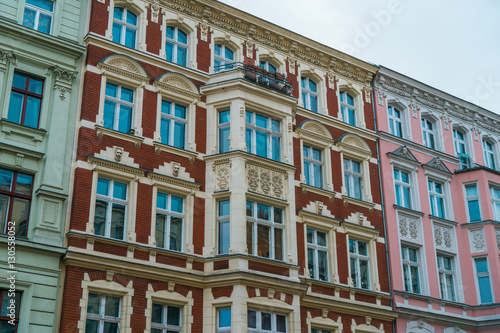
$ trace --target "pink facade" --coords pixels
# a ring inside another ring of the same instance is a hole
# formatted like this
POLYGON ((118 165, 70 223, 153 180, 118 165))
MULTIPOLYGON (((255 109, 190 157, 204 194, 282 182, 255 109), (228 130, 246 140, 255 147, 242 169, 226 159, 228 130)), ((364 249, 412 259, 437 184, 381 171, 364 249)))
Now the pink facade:
POLYGON ((417 333, 426 332, 500 332, 500 205, 495 198, 500 188, 499 156, 500 116, 392 71, 382 66, 375 79, 374 101, 378 133, 380 134, 379 148, 380 164, 394 309, 400 313, 396 323, 397 332, 417 333))

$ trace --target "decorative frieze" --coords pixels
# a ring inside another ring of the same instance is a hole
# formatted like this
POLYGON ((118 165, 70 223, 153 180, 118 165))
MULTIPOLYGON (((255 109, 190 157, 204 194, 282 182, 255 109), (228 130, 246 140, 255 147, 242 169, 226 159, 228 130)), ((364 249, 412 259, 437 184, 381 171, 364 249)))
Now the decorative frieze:
POLYGON ((453 233, 454 232, 452 227, 446 226, 439 224, 434 224, 434 235, 435 247, 442 250, 455 252, 456 247, 455 245, 455 241, 453 233))
POLYGON ((275 170, 261 166, 260 163, 247 162, 246 169, 246 173, 248 188, 248 190, 254 192, 270 196, 276 197, 281 199, 284 197, 284 193, 285 173, 275 170))
POLYGON ((496 237, 497 245, 498 250, 500 251, 500 229, 496 228, 495 229, 495 233, 496 237))
POLYGON ((469 232, 469 237, 471 252, 474 253, 479 252, 483 252, 487 250, 486 241, 484 232, 484 228, 479 228, 475 229, 470 229, 469 232))
POLYGON ((215 182, 216 191, 219 191, 228 190, 231 177, 231 166, 230 162, 225 162, 227 163, 215 164, 214 167, 216 181, 215 182))
POLYGON ((420 231, 420 226, 419 219, 415 217, 403 214, 399 214, 398 218, 399 226, 399 230, 400 238, 406 240, 414 242, 421 242, 420 231))

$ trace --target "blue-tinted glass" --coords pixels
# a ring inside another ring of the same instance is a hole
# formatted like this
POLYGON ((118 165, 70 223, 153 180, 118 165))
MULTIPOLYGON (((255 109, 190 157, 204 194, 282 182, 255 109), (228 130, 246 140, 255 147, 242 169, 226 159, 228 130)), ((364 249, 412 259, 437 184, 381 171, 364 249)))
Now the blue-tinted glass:
POLYGON ((136 46, 136 30, 128 28, 126 28, 125 37, 125 43, 124 45, 131 48, 135 48, 136 46))
POLYGON ((228 309, 220 309, 219 312, 219 326, 220 328, 225 327, 231 327, 231 310, 230 308, 228 309))
POLYGON ((122 20, 123 16, 124 9, 119 7, 116 7, 114 8, 113 17, 118 20, 122 20))
POLYGON ((230 111, 228 110, 226 111, 221 111, 219 114, 219 123, 221 124, 226 123, 230 121, 230 111))
POLYGON ((303 146, 303 151, 304 157, 311 157, 311 153, 310 152, 311 150, 312 149, 306 146, 303 146))
POLYGON ((13 172, 8 170, 0 169, 0 190, 10 191, 11 189, 12 182, 13 176, 13 172))
POLYGON ((467 197, 473 197, 478 195, 477 190, 477 186, 473 185, 475 186, 467 186, 466 189, 467 197))
POLYGON ((187 44, 187 34, 180 30, 178 30, 178 38, 177 40, 182 43, 187 44))
POLYGON ((182 213, 183 211, 183 198, 172 196, 171 199, 171 210, 174 212, 182 213))
POLYGON ((444 206, 443 199, 441 198, 436 198, 437 200, 437 210, 438 215, 436 216, 444 218, 444 206))
POLYGON ((394 179, 396 180, 400 180, 400 171, 399 171, 395 169, 394 168, 393 175, 394 179))
POLYGON ((36 15, 36 11, 28 8, 25 8, 23 19, 23 26, 25 26, 32 29, 34 28, 35 19, 36 15))
POLYGON ((321 151, 320 151, 316 149, 312 149, 313 155, 312 157, 314 160, 321 161, 321 151))
POLYGON ((234 53, 230 48, 226 47, 225 48, 225 58, 229 60, 234 60, 234 53))
POLYGON ((170 43, 171 42, 166 42, 166 60, 169 61, 173 61, 174 51, 174 44, 170 43))
POLYGON ((135 26, 136 24, 137 26, 137 15, 129 11, 127 11, 127 16, 126 21, 127 23, 135 26))
POLYGON ((476 264, 476 267, 477 273, 488 273, 488 269, 487 260, 486 258, 480 258, 482 259, 477 259, 475 260, 476 264))
POLYGON ((358 177, 353 177, 354 187, 354 198, 360 199, 362 198, 361 191, 361 179, 358 177))
POLYGON ((178 46, 177 49, 177 64, 181 65, 182 66, 186 66, 187 64, 187 48, 182 47, 178 46))
POLYGON ((481 219, 480 211, 479 202, 478 200, 469 200, 468 203, 469 215, 471 223, 472 222, 480 221, 481 219))
POLYGON ((268 119, 267 117, 259 116, 261 115, 256 115, 256 126, 267 129, 269 124, 268 119))
POLYGON ((51 12, 53 11, 53 8, 54 2, 49 0, 26 0, 26 3, 51 12))
POLYGON ((18 73, 14 73, 12 85, 13 87, 24 90, 26 89, 26 85, 27 77, 18 73))
POLYGON ((253 123, 253 113, 252 113, 248 111, 246 111, 245 118, 246 122, 249 123, 253 123))
POLYGON ((104 127, 108 128, 113 129, 114 119, 114 113, 115 111, 116 103, 107 100, 105 101, 104 112, 104 127))
POLYGON ((132 112, 132 108, 131 108, 127 106, 121 105, 120 108, 119 118, 118 131, 125 133, 129 132, 131 128, 132 112))
POLYGON ((175 105, 175 116, 179 118, 185 119, 186 117, 186 107, 179 105, 175 105))
POLYGON ((310 110, 316 112, 318 111, 317 104, 318 106, 317 100, 317 96, 310 95, 310 110))
POLYGON ((259 204, 257 204, 257 218, 265 220, 270 220, 270 207, 265 205, 259 204))
POLYGON ((23 104, 23 99, 24 95, 16 92, 11 92, 11 96, 10 101, 8 115, 7 119, 11 122, 18 123, 18 125, 21 121, 21 115, 23 104))
POLYGON ((438 183, 434 183, 435 191, 437 193, 442 194, 442 185, 438 183))
POLYGON ((348 112, 349 124, 354 125, 356 125, 355 112, 353 109, 348 109, 348 112))
POLYGON ((117 199, 126 200, 126 197, 127 185, 122 183, 116 182, 114 184, 113 197, 117 199))
POLYGON ((354 100, 352 96, 348 94, 346 94, 347 98, 347 102, 348 104, 353 106, 354 104, 354 100))
POLYGON ((24 125, 29 127, 36 128, 38 127, 38 123, 39 115, 41 100, 37 98, 28 95, 25 113, 24 125))
POLYGON ((250 201, 247 201, 246 206, 246 215, 249 216, 253 216, 254 210, 254 203, 250 201))
POLYGON ((282 160, 281 159, 280 148, 280 138, 275 136, 273 136, 272 139, 272 159, 278 161, 282 160))
POLYGON ((360 173, 360 163, 353 161, 352 162, 352 170, 357 173, 360 173))
POLYGON ((29 82, 29 86, 28 90, 33 93, 38 94, 42 94, 43 81, 38 79, 33 78, 31 77, 29 82))
POLYGON ((304 172, 306 180, 306 184, 310 185, 314 185, 312 183, 312 178, 310 173, 311 163, 308 161, 304 161, 304 172))
POLYGON ((247 152, 252 153, 253 149, 252 140, 252 136, 253 130, 250 128, 246 128, 245 133, 245 137, 247 149, 247 152))
POLYGON ((163 209, 167 209, 168 207, 168 195, 167 195, 163 193, 158 192, 157 195, 157 208, 163 209))
POLYGON ((184 149, 185 133, 185 124, 179 122, 175 122, 174 125, 174 146, 181 149, 184 149))
POLYGON ((161 112, 167 114, 171 114, 171 103, 167 101, 162 101, 161 110, 161 112))
POLYGON ((50 33, 52 17, 47 15, 41 14, 40 13, 39 19, 38 26, 37 30, 44 33, 48 34, 50 33))
POLYGON ((266 133, 258 131, 256 131, 256 154, 263 157, 268 157, 268 155, 269 135, 266 133))
POLYGON ((228 200, 224 201, 220 201, 219 204, 219 216, 229 216, 230 212, 230 201, 228 200))
POLYGON ((112 32, 113 42, 118 43, 122 42, 121 41, 121 32, 122 27, 121 25, 117 23, 113 23, 113 24, 112 32))
POLYGON ((276 120, 273 119, 272 122, 272 131, 277 132, 275 133, 280 133, 280 122, 276 120))
POLYGON ((349 251, 352 253, 357 253, 356 246, 356 241, 351 239, 349 241, 349 251))
POLYGON ((167 38, 174 39, 175 31, 175 27, 167 26, 166 35, 167 38))
POLYGON ((403 187, 404 204, 403 206, 407 208, 411 208, 410 193, 410 189, 407 187, 403 187))
POLYGON ((317 92, 317 86, 315 82, 309 79, 309 90, 311 90, 313 92, 317 92))
POLYGON ((221 254, 225 254, 229 253, 230 239, 230 225, 229 221, 219 222, 219 253, 221 254))
POLYGON ((317 164, 313 164, 314 174, 315 183, 314 186, 321 188, 322 186, 322 166, 317 164))
POLYGON ((219 147, 220 153, 222 153, 229 152, 230 142, 229 135, 230 137, 230 128, 229 126, 227 127, 221 128, 219 132, 219 147))
POLYGON ((33 177, 25 174, 18 173, 17 177, 16 186, 16 193, 24 194, 26 195, 30 195, 32 191, 32 185, 33 177))
POLYGON ((221 45, 219 44, 215 44, 215 48, 214 51, 215 55, 221 56, 222 55, 221 52, 221 45))
POLYGON ((478 277, 478 280, 481 298, 481 303, 492 303, 493 299, 491 289, 491 285, 489 276, 485 276, 481 277, 478 277))
POLYGON ((307 79, 305 77, 301 77, 301 86, 302 88, 306 88, 307 79))
POLYGON ((98 179, 97 190, 97 194, 103 195, 104 196, 108 196, 109 194, 109 189, 110 181, 105 179, 99 178, 98 179))
POLYGON ((112 97, 117 98, 118 91, 118 87, 119 86, 108 83, 106 85, 106 96, 108 96, 112 97))
POLYGON ((169 142, 170 138, 170 119, 162 117, 161 120, 160 137, 161 135, 161 143, 163 143, 167 145, 171 142, 169 142))
POLYGON ((408 176, 408 174, 403 172, 399 173, 401 174, 401 180, 402 182, 409 183, 408 176))
POLYGON ((402 198, 401 193, 401 185, 396 184, 398 185, 395 186, 396 196, 396 201, 397 205, 402 206, 403 206, 402 198))

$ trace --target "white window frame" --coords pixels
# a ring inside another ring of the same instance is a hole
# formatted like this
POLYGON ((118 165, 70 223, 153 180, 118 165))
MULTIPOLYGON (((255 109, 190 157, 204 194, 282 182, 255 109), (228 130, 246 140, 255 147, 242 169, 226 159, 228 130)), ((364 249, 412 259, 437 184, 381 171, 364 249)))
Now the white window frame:
POLYGON ((489 138, 482 138, 482 147, 483 151, 484 165, 489 168, 496 170, 499 168, 498 164, 498 160, 496 152, 496 142, 493 142, 493 140, 489 138), (491 146, 491 150, 486 148, 486 144, 488 144, 491 146), (492 161, 494 165, 492 165, 486 161, 488 160, 492 161))
POLYGON ((468 140, 468 133, 463 130, 460 128, 455 127, 452 129, 453 143, 455 155, 459 158, 459 169, 463 169, 470 168, 471 166, 471 158, 469 153, 468 140), (467 160, 467 164, 463 163, 462 158, 460 155, 461 153, 457 151, 457 145, 463 145, 464 149, 464 154, 468 155, 467 160), (463 136, 463 140, 457 137, 459 132, 463 136))
MULTIPOLYGON (((100 179, 106 180, 110 182, 109 192, 109 196, 105 196, 97 193, 97 188, 96 191, 96 197, 94 207, 98 206, 97 205, 97 200, 107 202, 107 212, 105 222, 105 226, 104 237, 112 239, 116 239, 110 236, 112 220, 112 208, 113 204, 117 204, 125 206, 124 219, 123 223, 124 227, 123 234, 123 238, 118 240, 124 240, 127 233, 127 223, 129 211, 128 206, 129 199, 130 193, 129 195, 130 188, 127 182, 116 181, 115 179, 106 177, 98 177, 97 181, 100 179), (126 200, 118 199, 113 197, 114 190, 114 186, 115 182, 121 183, 126 185, 126 200)), ((95 212, 94 214, 94 228, 95 226, 95 212)))
POLYGON ((348 245, 349 261, 349 276, 353 287, 367 290, 371 290, 372 282, 371 264, 370 260, 371 256, 370 241, 369 241, 355 237, 349 237, 347 247, 348 245), (360 271, 360 261, 367 261, 367 268, 368 272, 367 276, 368 280, 367 282, 368 288, 361 287, 362 281, 359 281, 359 286, 355 285, 357 280, 361 280, 361 276, 359 275, 360 271), (367 255, 359 254, 359 248, 358 243, 361 242, 366 243, 367 255), (353 268, 351 264, 351 259, 354 259, 356 264, 356 282, 352 278, 352 272, 353 268), (356 246, 356 252, 350 252, 350 242, 351 240, 355 242, 356 246))
POLYGON ((401 111, 399 106, 394 105, 392 104, 388 104, 387 108, 388 124, 389 133, 397 137, 404 138, 406 137, 405 132, 404 111, 401 111), (392 122, 395 127, 396 123, 399 123, 400 127, 401 136, 396 135, 396 134, 391 132, 391 124, 392 122), (400 118, 396 117, 394 114, 394 110, 398 111, 400 114, 400 118), (392 116, 390 113, 391 107, 392 109, 392 116))
POLYGON ((436 256, 436 265, 438 276, 438 280, 440 292, 440 297, 445 300, 457 302, 459 298, 459 294, 457 290, 458 282, 457 274, 456 269, 456 255, 446 254, 437 251, 436 256), (441 278, 441 276, 452 275, 453 285, 452 287, 454 295, 454 299, 450 299, 449 295, 447 295, 447 289, 448 285, 446 283, 446 279, 444 279, 445 284, 444 291, 441 288, 441 284, 439 281, 441 278), (439 265, 440 257, 446 257, 450 259, 451 263, 452 270, 448 270, 444 268, 444 262, 443 264, 443 268, 440 268, 439 265))
MULTIPOLYGON (((134 126, 135 112, 136 98, 136 94, 135 89, 126 87, 123 88, 133 91, 133 102, 131 103, 120 99, 121 93, 123 87, 121 84, 117 84, 109 82, 106 82, 106 86, 109 84, 117 87, 117 94, 118 98, 112 97, 105 94, 105 100, 115 103, 113 122, 112 128, 108 128, 113 130, 118 131, 119 125, 121 105, 123 105, 131 108, 132 110, 130 129, 127 134, 132 134, 133 129, 135 133, 134 126)), ((104 111, 103 113, 103 120, 104 118, 104 111)))
MULTIPOLYGON (((329 236, 327 232, 313 228, 306 228, 306 238, 307 250, 311 249, 315 252, 314 258, 314 262, 313 266, 315 278, 312 278, 316 280, 329 282, 330 278, 331 273, 330 273, 329 236), (318 251, 322 251, 325 252, 326 258, 326 279, 323 280, 319 278, 319 270, 318 251), (325 246, 319 245, 317 241, 317 236, 318 232, 325 234, 325 238, 326 244, 325 246), (307 238, 307 233, 308 229, 313 231, 313 239, 314 243, 310 243, 307 238)), ((307 266, 308 271, 310 272, 309 261, 308 259, 307 266)), ((309 255, 307 255, 307 256, 309 260, 309 255)))
POLYGON ((162 331, 162 333, 172 332, 176 332, 181 333, 183 329, 182 324, 183 311, 181 306, 161 303, 159 302, 154 302, 153 300, 153 307, 156 303, 156 305, 160 305, 163 307, 163 311, 164 323, 160 324, 161 323, 155 323, 151 321, 151 330, 156 329, 158 329, 162 331), (166 323, 166 319, 168 315, 168 307, 174 307, 179 308, 180 312, 179 316, 180 326, 175 326, 169 325, 166 323))
POLYGON ((245 115, 245 143, 246 141, 246 130, 249 129, 252 131, 251 139, 251 147, 249 153, 257 155, 256 138, 256 133, 257 131, 265 133, 269 135, 268 149, 266 158, 273 159, 273 137, 279 138, 280 145, 279 157, 278 162, 282 161, 282 150, 283 152, 282 133, 281 133, 283 126, 282 121, 281 121, 270 116, 266 116, 254 111, 246 110, 245 115), (256 125, 256 116, 258 115, 262 117, 267 118, 268 122, 268 129, 261 128, 256 125), (280 132, 275 132, 272 128, 272 124, 273 120, 279 122, 280 132), (252 123, 247 123, 247 117, 248 113, 252 115, 252 123))
POLYGON ((279 312, 271 311, 273 310, 268 311, 258 310, 253 308, 249 308, 248 311, 252 311, 256 312, 256 323, 257 328, 252 328, 248 327, 248 333, 263 333, 268 332, 273 333, 277 333, 277 324, 276 319, 278 315, 280 316, 284 316, 286 320, 285 323, 286 325, 285 332, 288 332, 289 325, 288 321, 288 316, 285 314, 279 312), (263 312, 266 313, 270 313, 271 315, 271 331, 265 330, 263 330, 261 326, 262 324, 261 317, 263 312))
POLYGON ((492 205, 493 219, 500 222, 500 207, 497 211, 496 206, 497 208, 496 203, 500 204, 500 199, 495 198, 494 191, 499 191, 500 193, 500 185, 490 183, 489 186, 490 192, 490 196, 492 205))
POLYGON ((405 243, 402 243, 401 246, 402 275, 403 281, 403 286, 405 289, 405 281, 406 277, 404 267, 407 266, 407 271, 409 275, 409 286, 411 290, 405 290, 405 292, 413 293, 418 294, 422 294, 423 289, 422 286, 423 285, 422 280, 422 267, 423 267, 421 258, 422 258, 421 252, 421 248, 413 245, 409 245, 405 243), (416 292, 414 290, 411 282, 412 276, 410 268, 415 266, 418 270, 417 275, 418 273, 418 286, 419 290, 420 291, 416 292), (417 262, 414 262, 409 259, 409 249, 415 250, 417 258, 417 262), (405 250, 406 248, 406 259, 403 253, 405 250))
POLYGON ((219 333, 231 333, 232 322, 232 318, 230 318, 231 322, 231 325, 227 327, 220 327, 220 311, 229 309, 231 312, 231 316, 232 314, 232 310, 231 306, 221 306, 216 309, 216 314, 217 318, 216 325, 216 332, 219 333))
POLYGON ((236 49, 231 45, 227 45, 229 44, 219 41, 213 43, 213 72, 216 73, 221 72, 225 70, 232 69, 226 66, 234 63, 237 62, 237 49, 236 49), (233 52, 233 57, 234 59, 225 58, 225 49, 228 48, 233 52), (215 48, 216 44, 221 46, 221 50, 222 56, 215 53, 215 48), (221 63, 221 65, 215 66, 215 59, 219 60, 221 63))
POLYGON ((217 120, 217 153, 225 153, 220 150, 222 149, 221 142, 222 138, 221 137, 221 129, 225 128, 229 128, 229 136, 230 137, 226 138, 229 142, 228 152, 231 151, 231 132, 230 128, 231 116, 230 108, 226 109, 217 110, 216 114, 217 120), (225 123, 220 123, 220 113, 222 112, 229 112, 229 121, 225 123))
POLYGON ((310 78, 312 77, 308 75, 301 75, 299 79, 299 84, 301 91, 301 100, 304 93, 305 95, 305 100, 302 100, 304 108, 312 112, 315 112, 320 113, 321 108, 320 99, 320 93, 321 89, 320 86, 320 82, 314 78, 310 78), (313 81, 316 85, 317 89, 317 93, 312 91, 307 88, 302 87, 302 77, 306 78, 307 84, 305 85, 309 85, 309 81, 313 81), (311 109, 311 96, 316 97, 317 105, 317 110, 315 111, 311 109))
MULTIPOLYGON (((170 193, 166 193, 166 191, 157 191, 157 198, 159 193, 167 195, 168 209, 164 209, 158 208, 158 205, 156 205, 156 216, 159 215, 166 216, 165 225, 166 223, 165 230, 164 249, 172 251, 185 252, 184 245, 186 237, 185 234, 185 226, 186 198, 175 194, 170 193), (170 249, 170 243, 171 221, 172 217, 182 218, 181 229, 181 245, 179 250, 174 250, 170 249), (172 196, 180 197, 183 201, 182 213, 174 212, 171 209, 172 196)), ((156 241, 157 247, 158 245, 156 241)), ((156 239, 156 233, 155 236, 156 239)))
POLYGON ((185 31, 184 29, 178 27, 177 25, 167 24, 165 28, 165 47, 164 45, 165 51, 165 60, 166 58, 166 44, 167 42, 173 44, 174 47, 172 59, 171 63, 172 62, 181 66, 177 61, 178 59, 178 48, 179 46, 187 48, 186 49, 186 57, 185 61, 186 63, 185 67, 189 67, 190 61, 189 62, 190 56, 189 57, 190 51, 190 47, 189 49, 190 41, 190 33, 185 31), (187 42, 185 44, 175 39, 172 39, 166 36, 166 32, 168 27, 170 27, 174 28, 174 38, 178 38, 178 34, 179 30, 186 34, 187 42))
POLYGON ((116 5, 113 8, 113 17, 112 15, 113 22, 118 24, 121 26, 120 31, 120 40, 119 44, 125 46, 125 40, 126 32, 127 28, 128 28, 135 31, 135 45, 131 48, 136 49, 139 42, 139 28, 138 28, 140 21, 140 15, 138 14, 133 10, 131 10, 126 6, 116 5), (133 25, 126 22, 126 18, 127 14, 130 10, 137 17, 137 25, 133 25), (116 8, 123 8, 124 10, 123 14, 125 18, 125 20, 119 20, 115 18, 114 17, 114 9, 116 8))
POLYGON ((188 122, 189 116, 189 106, 183 105, 185 104, 163 99, 160 103, 160 111, 159 109, 160 117, 160 125, 159 129, 160 137, 160 141, 162 141, 161 132, 161 128, 162 124, 161 119, 166 118, 170 120, 169 137, 166 143, 162 142, 162 143, 170 146, 174 146, 174 137, 176 136, 175 129, 175 124, 180 123, 184 125, 184 148, 175 147, 177 148, 186 150, 186 149, 189 144, 189 140, 188 136, 189 128, 188 122), (186 118, 184 119, 175 116, 175 108, 176 104, 185 108, 186 118), (167 114, 162 112, 163 106, 163 101, 167 102, 171 104, 171 113, 167 114))
POLYGON ((465 204, 467 215, 467 221, 469 222, 473 222, 470 220, 469 201, 473 200, 477 200, 478 202, 479 209, 480 221, 473 221, 476 222, 480 222, 482 219, 483 215, 482 213, 481 200, 478 182, 473 182, 469 183, 464 183, 462 184, 462 188, 464 195, 465 204), (475 186, 477 191, 477 195, 476 196, 468 197, 467 194, 467 187, 471 187, 469 186, 475 186))
MULTIPOLYGON (((55 2, 57 1, 47 0, 49 2, 53 2, 53 11, 51 12, 41 8, 34 5, 29 4, 25 1, 25 9, 28 8, 36 12, 35 15, 33 30, 38 31, 39 20, 40 14, 43 14, 51 17, 51 27, 50 25, 48 34, 50 34, 53 32, 52 30, 54 23, 54 15, 57 3, 55 2)), ((24 14, 25 10, 24 9, 23 14, 23 21, 24 19, 24 14)))
POLYGON ((230 198, 221 198, 216 201, 216 203, 217 221, 216 219, 217 226, 216 243, 217 255, 224 255, 229 254, 229 250, 231 246, 231 228, 230 215, 221 215, 220 208, 220 203, 225 201, 229 202, 230 207, 231 206, 231 202, 230 198), (221 228, 221 224, 224 223, 228 223, 229 225, 229 244, 228 251, 227 253, 223 252, 221 252, 220 244, 221 240, 220 238, 221 228))
POLYGON ((426 117, 422 117, 421 120, 422 136, 422 145, 430 149, 438 150, 437 133, 437 121, 434 121, 430 118, 426 117), (429 141, 431 137, 435 147, 431 147, 429 141), (428 128, 428 124, 432 125, 432 130, 428 128), (422 123, 423 122, 425 122, 425 127, 422 123))
POLYGON ((473 261, 474 273, 476 285, 476 289, 478 304, 482 305, 483 304, 494 304, 495 302, 495 296, 494 291, 493 282, 491 278, 491 267, 489 261, 489 257, 487 256, 479 256, 477 257, 473 257, 473 261), (488 303, 483 303, 481 299, 480 287, 479 280, 480 277, 485 277, 485 276, 489 277, 490 285, 490 291, 492 299, 492 302, 488 303), (485 258, 488 270, 488 271, 484 273, 478 273, 477 271, 477 267, 476 260, 480 260, 485 258))
POLYGON ((120 331, 120 317, 122 302, 121 297, 114 295, 107 294, 101 293, 89 292, 89 293, 94 293, 100 296, 100 313, 98 314, 87 313, 86 321, 90 319, 91 320, 99 322, 98 333, 102 333, 104 329, 104 323, 107 322, 117 323, 118 331, 120 331), (105 315, 106 301, 108 296, 111 297, 118 298, 120 302, 119 301, 119 305, 118 316, 114 317, 109 316, 105 315))
POLYGON ((305 183, 310 186, 321 188, 325 187, 325 176, 324 159, 325 161, 324 154, 325 156, 323 149, 319 149, 306 143, 302 144, 304 172, 305 183), (316 182, 314 169, 314 165, 319 165, 321 168, 321 173, 322 177, 320 186, 317 186, 316 182), (312 157, 305 156, 304 151, 305 146, 311 151, 311 155, 313 155, 313 150, 319 151, 320 155, 320 160, 317 160, 312 157), (309 170, 310 180, 311 184, 308 184, 308 180, 305 172, 306 166, 306 162, 310 163, 309 164, 309 170))
POLYGON ((427 183, 428 195, 430 207, 430 214, 439 218, 450 219, 448 216, 448 211, 449 211, 447 203, 447 188, 445 183, 439 180, 432 178, 428 178, 427 183), (438 209, 437 202, 437 198, 441 198, 443 203, 443 207, 442 208, 444 216, 438 216, 432 213, 434 207, 436 213, 438 212, 437 207, 438 209), (435 192, 435 185, 440 183, 442 190, 442 194, 435 192), (429 184, 431 181, 433 184, 432 189, 429 189, 429 184), (434 201, 433 199, 431 196, 434 196, 434 201))
MULTIPOLYGON (((114 7, 120 7, 125 8, 132 11, 137 17, 137 22, 136 45, 133 49, 137 50, 146 51, 146 45, 144 41, 146 40, 146 29, 142 28, 147 26, 147 20, 146 16, 147 10, 147 4, 136 0, 113 0, 110 4, 108 11, 108 25, 107 29, 105 33, 105 37, 112 40, 112 35, 114 19, 114 7)), ((119 43, 120 47, 124 47, 129 48, 119 43)))
POLYGON ((267 59, 266 60, 262 59, 259 59, 259 67, 269 72, 273 73, 273 72, 268 69, 272 66, 273 68, 274 66, 275 71, 274 73, 279 73, 279 67, 281 66, 277 66, 272 62, 267 59), (264 63, 264 67, 261 67, 262 64, 260 63, 264 63))
POLYGON ((356 160, 348 157, 344 157, 342 162, 344 167, 344 180, 346 191, 346 195, 352 198, 360 200, 364 200, 364 190, 363 171, 363 167, 364 167, 363 163, 356 160), (354 191, 354 177, 358 177, 360 185, 360 198, 357 198, 349 194, 351 190, 353 195, 354 191), (358 173, 352 170, 353 161, 354 162, 359 164, 360 172, 358 173), (352 168, 346 170, 345 166, 345 162, 348 161, 352 168))
POLYGON ((346 90, 339 90, 339 101, 340 105, 339 114, 340 115, 343 122, 349 124, 353 126, 357 126, 360 122, 357 109, 357 96, 346 90), (348 111, 345 115, 342 111, 344 108, 348 110, 352 108, 354 115, 355 119, 354 120, 354 124, 352 124, 348 121, 352 120, 348 117, 349 113, 348 111), (343 95, 345 100, 346 95, 350 95, 353 101, 353 105, 349 105, 347 101, 343 101, 343 95))
MULTIPOLYGON (((398 199, 397 194, 397 188, 398 186, 402 188, 408 188, 409 194, 409 201, 406 206, 402 205, 400 206, 409 209, 414 209, 413 204, 413 194, 412 177, 411 173, 406 170, 398 168, 399 167, 394 166, 393 169, 393 175, 397 172, 399 172, 400 174, 400 179, 401 177, 401 172, 407 174, 408 180, 408 184, 401 180, 398 180, 394 177, 393 176, 394 181, 394 186, 396 202, 395 202, 397 206, 397 203, 398 199)), ((401 197, 401 203, 402 201, 405 205, 403 192, 401 189, 400 193, 401 197)))

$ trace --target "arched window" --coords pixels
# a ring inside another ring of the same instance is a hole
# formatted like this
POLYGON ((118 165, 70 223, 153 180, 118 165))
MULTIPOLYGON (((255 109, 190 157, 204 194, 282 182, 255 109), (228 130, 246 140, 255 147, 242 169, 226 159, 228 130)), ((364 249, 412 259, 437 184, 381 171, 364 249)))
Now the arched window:
POLYGON ((344 91, 340 91, 340 100, 341 112, 343 120, 343 121, 347 123, 355 126, 356 124, 356 113, 354 97, 350 94, 344 91))
POLYGON ((402 116, 402 112, 397 108, 393 106, 389 106, 388 109, 389 129, 391 134, 402 138, 403 136, 402 116))
POLYGON ((182 66, 187 66, 188 40, 188 35, 177 27, 171 26, 167 26, 166 31, 166 43, 165 47, 166 53, 166 60, 169 61, 174 62, 182 66))
POLYGON ((422 125, 422 136, 423 144, 427 147, 432 149, 436 149, 435 140, 435 132, 434 125, 430 120, 426 119, 422 119, 421 121, 422 125))
POLYGON ((138 27, 138 16, 131 11, 127 8, 119 7, 115 7, 113 14, 113 26, 112 33, 114 42, 127 46, 127 47, 136 48, 136 44, 138 27))
POLYGON ((260 61, 259 64, 260 68, 261 68, 269 72, 273 73, 277 73, 277 67, 273 65, 273 64, 268 61, 260 61))
POLYGON ((465 169, 469 167, 469 156, 467 153, 466 144, 466 140, 465 142, 466 137, 464 133, 460 130, 458 129, 453 129, 453 135, 455 152, 457 157, 459 157, 460 161, 460 166, 459 164, 460 169, 465 169))
POLYGON ((216 72, 232 68, 232 66, 227 66, 230 64, 234 62, 235 54, 235 52, 229 47, 223 44, 215 44, 214 55, 214 71, 216 72))
POLYGON ((485 139, 483 139, 483 147, 485 163, 486 166, 492 169, 496 169, 495 156, 493 144, 489 141, 485 139))
POLYGON ((307 76, 301 78, 302 98, 305 108, 314 112, 318 112, 318 90, 317 83, 307 76))

